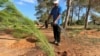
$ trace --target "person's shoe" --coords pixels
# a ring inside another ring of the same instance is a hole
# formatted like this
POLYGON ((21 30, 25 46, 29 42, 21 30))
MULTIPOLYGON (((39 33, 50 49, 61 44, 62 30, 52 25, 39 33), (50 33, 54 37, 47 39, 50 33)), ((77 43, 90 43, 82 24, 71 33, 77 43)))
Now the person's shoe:
POLYGON ((54 40, 54 44, 57 44, 59 42, 55 41, 54 40))
POLYGON ((55 45, 59 46, 62 44, 58 43, 55 45))

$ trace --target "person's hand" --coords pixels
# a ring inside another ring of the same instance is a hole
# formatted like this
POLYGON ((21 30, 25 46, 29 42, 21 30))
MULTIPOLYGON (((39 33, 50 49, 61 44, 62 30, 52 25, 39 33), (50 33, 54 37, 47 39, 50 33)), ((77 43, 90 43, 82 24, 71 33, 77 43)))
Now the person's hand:
POLYGON ((54 25, 58 24, 57 23, 57 21, 54 21, 54 25))
POLYGON ((48 28, 48 21, 46 19, 45 24, 45 28, 48 28))

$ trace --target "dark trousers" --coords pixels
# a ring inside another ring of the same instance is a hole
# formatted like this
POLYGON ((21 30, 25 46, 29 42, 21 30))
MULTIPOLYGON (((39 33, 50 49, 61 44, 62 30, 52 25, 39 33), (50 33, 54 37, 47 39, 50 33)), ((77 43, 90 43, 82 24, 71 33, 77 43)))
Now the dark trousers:
POLYGON ((60 38, 61 30, 59 26, 57 25, 53 25, 53 30, 55 42, 56 40, 59 44, 60 41, 60 38))

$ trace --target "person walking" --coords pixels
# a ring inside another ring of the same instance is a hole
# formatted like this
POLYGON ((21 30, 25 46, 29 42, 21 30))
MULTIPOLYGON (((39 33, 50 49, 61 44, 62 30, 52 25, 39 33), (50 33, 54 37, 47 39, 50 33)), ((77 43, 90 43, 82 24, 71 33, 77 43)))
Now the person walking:
POLYGON ((62 9, 59 5, 59 0, 54 0, 56 1, 53 1, 54 6, 51 11, 51 13, 50 13, 48 18, 47 21, 48 22, 52 15, 53 17, 53 27, 54 39, 54 43, 59 46, 60 45, 61 37, 60 39, 61 30, 59 26, 62 24, 61 13, 62 15, 62 9))

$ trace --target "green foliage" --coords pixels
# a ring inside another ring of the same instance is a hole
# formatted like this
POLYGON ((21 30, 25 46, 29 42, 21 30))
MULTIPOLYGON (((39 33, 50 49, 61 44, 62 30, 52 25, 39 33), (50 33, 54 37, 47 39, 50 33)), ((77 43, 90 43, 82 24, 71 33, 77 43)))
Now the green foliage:
POLYGON ((84 25, 84 21, 82 20, 77 20, 76 23, 78 25, 84 25))
MULTIPOLYGON (((26 17, 23 16, 16 8, 10 1, 9 3, 11 4, 7 4, 5 10, 4 8, 1 12, 0 10, 0 30, 7 30, 8 33, 12 35, 19 40, 22 38, 25 38, 30 36, 34 36, 39 40, 42 45, 41 46, 44 51, 47 51, 45 52, 49 55, 47 56, 54 56, 53 48, 51 46, 48 42, 44 35, 42 34, 41 33, 35 26, 34 22, 26 17), (46 49, 43 48, 44 46, 45 48, 46 49)), ((1 0, 0 0, 0 4, 1 2, 1 0)))
POLYGON ((38 1, 38 5, 36 7, 36 14, 34 14, 38 17, 37 18, 40 22, 44 22, 48 17, 49 11, 51 10, 53 3, 52 5, 52 0, 36 0, 38 1))
POLYGON ((9 1, 7 0, 0 0, 0 7, 1 7, 7 2, 9 1))

